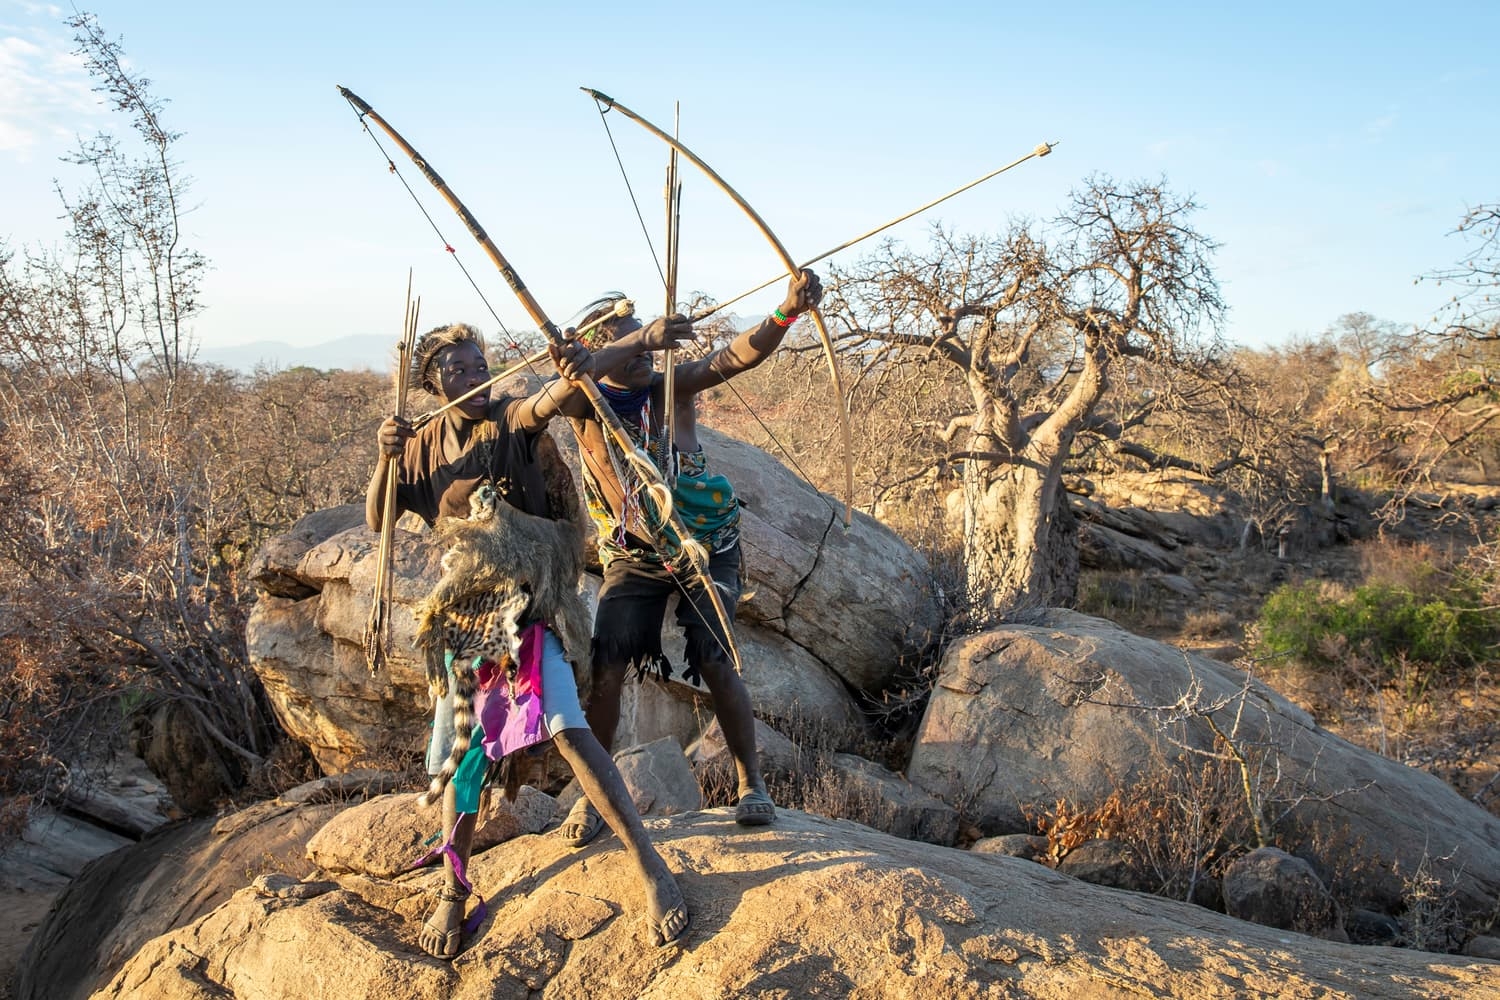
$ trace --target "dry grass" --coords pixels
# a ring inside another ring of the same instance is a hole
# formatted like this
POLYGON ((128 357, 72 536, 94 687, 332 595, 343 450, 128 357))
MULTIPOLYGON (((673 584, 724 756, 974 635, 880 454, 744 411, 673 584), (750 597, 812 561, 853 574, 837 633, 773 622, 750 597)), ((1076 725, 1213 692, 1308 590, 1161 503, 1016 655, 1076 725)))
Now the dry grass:
POLYGON ((1182 622, 1181 635, 1185 638, 1201 642, 1227 639, 1238 641, 1243 639, 1243 627, 1233 614, 1226 610, 1196 608, 1189 611, 1182 622))
MULTIPOLYGON (((766 767, 765 779, 768 793, 780 806, 830 818, 847 819, 881 830, 893 829, 894 807, 869 787, 850 778, 836 763, 835 754, 847 753, 879 761, 890 747, 873 742, 863 734, 834 728, 823 721, 795 713, 790 717, 769 722, 796 748, 788 767, 766 767)), ((739 783, 727 755, 709 766, 699 768, 697 774, 705 806, 712 808, 736 803, 739 783)))
POLYGON ((1138 570, 1095 571, 1082 576, 1075 608, 1082 613, 1110 620, 1129 631, 1148 636, 1158 635, 1165 629, 1175 630, 1182 620, 1170 600, 1138 570))

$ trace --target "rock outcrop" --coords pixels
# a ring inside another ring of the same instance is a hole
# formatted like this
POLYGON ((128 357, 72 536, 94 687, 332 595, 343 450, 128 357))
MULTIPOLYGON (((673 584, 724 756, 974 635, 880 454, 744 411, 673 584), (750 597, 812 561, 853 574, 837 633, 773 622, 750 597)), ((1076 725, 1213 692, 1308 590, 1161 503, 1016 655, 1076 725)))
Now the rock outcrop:
POLYGON ((57 898, 50 913, 34 934, 18 964, 14 994, 17 1000, 82 1000, 104 985, 114 970, 155 938, 210 914, 262 871, 277 871, 299 878, 315 870, 305 857, 307 839, 340 811, 340 804, 291 802, 265 802, 217 821, 203 820, 163 827, 139 843, 129 845, 91 861, 57 898))
POLYGON ((1035 624, 1003 626, 956 642, 946 651, 906 775, 945 803, 961 804, 986 836, 1033 831, 1026 806, 1050 805, 1061 797, 1077 805, 1100 804, 1113 790, 1133 787, 1147 772, 1187 752, 1217 752, 1214 726, 1254 763, 1262 805, 1303 830, 1339 829, 1352 850, 1376 862, 1366 876, 1383 905, 1398 906, 1405 878, 1426 871, 1451 889, 1461 910, 1476 917, 1492 912, 1500 895, 1500 819, 1460 796, 1439 778, 1347 743, 1318 726, 1305 711, 1234 667, 1125 632, 1110 622, 1056 609, 1035 624))
POLYGON ((23 834, 0 850, 0 904, 6 916, 4 929, 0 929, 0 984, 12 983, 18 963, 54 902, 92 861, 126 847, 180 815, 163 785, 152 776, 140 758, 123 756, 88 770, 74 768, 56 807, 33 808, 23 834))
MULTIPOLYGON (((694 921, 680 946, 656 950, 647 941, 636 877, 618 841, 607 837, 576 853, 554 835, 523 835, 476 854, 471 871, 492 912, 453 963, 432 960, 417 948, 416 931, 440 876, 434 869, 393 880, 360 873, 249 879, 220 905, 143 944, 96 995, 103 1000, 200 1000, 204 998, 333 1000, 376 995, 390 1000, 537 996, 583 1000, 644 997, 867 996, 915 1000, 1008 997, 1342 997, 1378 1000, 1496 996, 1500 967, 1487 961, 1383 948, 1360 948, 1237 921, 1195 906, 1088 885, 1027 861, 940 848, 890 837, 856 824, 783 809, 775 826, 751 832, 736 827, 727 808, 648 820, 653 840, 678 876, 694 921)), ((73 1000, 86 994, 21 992, 17 1000, 73 1000)), ((136 877, 158 878, 176 866, 164 855, 136 877)), ((120 887, 83 883, 105 907, 120 887)))
MULTIPOLYGON (((846 532, 839 509, 761 450, 706 429, 701 435, 716 467, 730 475, 744 504, 742 536, 748 582, 736 629, 752 702, 763 717, 814 717, 833 727, 856 727, 860 718, 851 691, 877 692, 906 660, 915 658, 937 635, 940 614, 923 559, 886 527, 860 513, 846 532)), ((332 772, 391 747, 420 748, 429 720, 425 676, 411 649, 411 606, 427 594, 438 578, 441 553, 427 532, 396 531, 394 551, 394 613, 389 675, 371 679, 362 654, 362 636, 368 618, 378 536, 364 528, 362 507, 354 505, 310 515, 259 552, 250 572, 262 592, 246 629, 250 659, 287 731, 310 748, 321 767, 332 772)), ((670 734, 686 744, 712 714, 699 707, 703 694, 675 681, 667 691, 648 684, 634 693, 616 741, 620 747, 670 734)), ((681 665, 682 636, 669 627, 665 651, 681 665)), ((598 583, 584 578, 590 600, 598 583)), ((570 444, 557 435, 566 454, 570 444)))

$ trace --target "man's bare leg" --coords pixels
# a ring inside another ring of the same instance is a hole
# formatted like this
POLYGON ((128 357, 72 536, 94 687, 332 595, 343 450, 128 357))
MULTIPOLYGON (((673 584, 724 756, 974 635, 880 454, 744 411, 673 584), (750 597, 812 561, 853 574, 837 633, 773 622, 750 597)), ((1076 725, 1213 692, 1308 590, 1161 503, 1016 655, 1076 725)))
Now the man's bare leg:
POLYGON ((595 805, 605 821, 621 840, 638 870, 647 903, 647 912, 653 937, 660 946, 680 938, 688 926, 689 916, 683 896, 670 870, 651 842, 622 778, 611 756, 589 728, 565 729, 554 735, 554 742, 577 778, 587 799, 595 805))
POLYGON ((703 656, 697 667, 708 688, 716 717, 724 734, 726 746, 735 764, 737 774, 739 803, 736 812, 736 821, 743 825, 767 825, 775 819, 775 807, 767 792, 760 766, 754 735, 754 720, 749 693, 729 659, 718 652, 703 656))
POLYGON ((628 665, 595 662, 591 668, 591 692, 586 714, 589 727, 602 747, 608 752, 612 752, 620 715, 622 691, 628 665))
MULTIPOLYGON (((626 669, 625 665, 598 664, 592 664, 591 695, 586 714, 589 727, 608 755, 612 750, 620 714, 620 704, 626 669)), ((582 848, 598 836, 604 825, 590 795, 584 793, 573 805, 561 826, 560 833, 573 847, 582 848)))

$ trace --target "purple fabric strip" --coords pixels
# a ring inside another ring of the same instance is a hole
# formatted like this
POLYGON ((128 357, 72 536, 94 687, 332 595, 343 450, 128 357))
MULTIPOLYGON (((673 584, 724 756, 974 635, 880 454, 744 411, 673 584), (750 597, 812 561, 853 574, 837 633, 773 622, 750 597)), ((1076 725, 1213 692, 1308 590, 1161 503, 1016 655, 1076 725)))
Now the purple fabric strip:
POLYGON ((408 871, 423 867, 439 855, 445 856, 451 864, 457 881, 466 891, 472 893, 473 888, 467 876, 466 865, 454 847, 453 839, 461 823, 474 814, 460 814, 450 832, 441 844, 421 856, 416 862, 409 866, 408 871))
POLYGON ((464 935, 473 935, 488 916, 488 907, 485 898, 480 896, 473 912, 466 920, 463 926, 464 935))

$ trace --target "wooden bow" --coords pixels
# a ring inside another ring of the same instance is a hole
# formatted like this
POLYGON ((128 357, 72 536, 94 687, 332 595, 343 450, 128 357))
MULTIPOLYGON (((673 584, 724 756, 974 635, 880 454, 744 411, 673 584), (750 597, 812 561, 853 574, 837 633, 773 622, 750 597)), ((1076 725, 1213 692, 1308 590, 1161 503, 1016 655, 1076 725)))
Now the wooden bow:
MULTIPOLYGON (((363 638, 367 664, 373 677, 387 662, 390 633, 390 620, 393 596, 392 568, 399 462, 399 457, 382 458, 386 468, 386 486, 383 501, 383 512, 371 612, 363 638)), ((416 336, 420 299, 413 303, 411 293, 411 275, 409 271, 402 341, 398 344, 395 377, 395 412, 398 417, 404 417, 408 388, 410 367, 416 336)))

